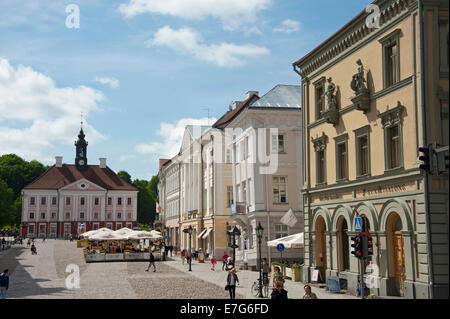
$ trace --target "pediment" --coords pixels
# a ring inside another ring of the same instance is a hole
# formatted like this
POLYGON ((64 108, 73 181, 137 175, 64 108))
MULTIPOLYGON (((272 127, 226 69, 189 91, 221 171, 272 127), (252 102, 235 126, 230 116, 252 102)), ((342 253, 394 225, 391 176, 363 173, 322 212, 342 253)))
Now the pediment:
POLYGON ((92 182, 85 178, 82 178, 72 183, 61 188, 60 190, 85 191, 105 191, 107 190, 98 185, 92 182))

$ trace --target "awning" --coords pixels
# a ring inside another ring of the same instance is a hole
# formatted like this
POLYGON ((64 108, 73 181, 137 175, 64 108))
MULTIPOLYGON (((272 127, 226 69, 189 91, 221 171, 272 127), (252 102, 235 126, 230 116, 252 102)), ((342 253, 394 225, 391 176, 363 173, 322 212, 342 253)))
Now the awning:
POLYGON ((281 238, 270 241, 267 242, 268 247, 276 247, 279 243, 283 244, 286 248, 303 248, 304 246, 304 232, 300 233, 281 238))
POLYGON ((197 236, 197 239, 201 238, 203 236, 207 230, 206 228, 200 232, 197 236))
POLYGON ((205 234, 203 235, 202 239, 203 239, 207 238, 209 234, 212 230, 212 228, 209 228, 205 234))

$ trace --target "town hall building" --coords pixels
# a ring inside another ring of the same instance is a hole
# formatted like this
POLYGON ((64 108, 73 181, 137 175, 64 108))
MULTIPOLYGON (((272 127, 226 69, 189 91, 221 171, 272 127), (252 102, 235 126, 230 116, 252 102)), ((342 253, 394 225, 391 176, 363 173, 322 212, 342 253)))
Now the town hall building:
POLYGON ((43 174, 22 190, 22 206, 21 233, 23 237, 67 238, 71 235, 75 236, 86 231, 98 229, 104 227, 115 230, 125 227, 132 229, 136 226, 137 214, 137 201, 138 189, 123 180, 106 165, 106 158, 100 158, 100 165, 88 165, 87 154, 87 143, 82 127, 75 143, 76 149, 75 164, 63 164, 60 156, 55 157, 56 163, 43 174))

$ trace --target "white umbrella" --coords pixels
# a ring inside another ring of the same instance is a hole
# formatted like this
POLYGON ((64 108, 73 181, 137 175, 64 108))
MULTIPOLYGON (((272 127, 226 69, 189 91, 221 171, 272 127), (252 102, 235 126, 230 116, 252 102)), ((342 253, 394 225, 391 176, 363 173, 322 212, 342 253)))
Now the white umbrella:
POLYGON ((99 228, 101 229, 93 230, 89 231, 82 234, 80 235, 83 237, 88 239, 92 236, 98 234, 112 233, 113 231, 107 228, 99 228))
POLYGON ((162 235, 161 232, 154 230, 153 230, 149 232, 157 236, 161 236, 160 238, 162 238, 162 236, 160 235, 162 235))
POLYGON ((92 241, 98 241, 117 240, 126 240, 127 238, 123 235, 116 234, 112 232, 113 233, 103 233, 95 234, 91 236, 89 236, 89 240, 92 241))
POLYGON ((159 236, 154 234, 150 232, 144 231, 134 231, 126 235, 127 239, 132 239, 136 240, 143 239, 155 239, 162 238, 162 236, 159 236))
POLYGON ((119 229, 114 232, 115 234, 122 235, 126 235, 133 232, 133 230, 126 227, 119 229))
POLYGON ((286 248, 303 248, 304 246, 304 234, 303 232, 301 233, 295 234, 285 237, 273 240, 272 241, 268 241, 267 244, 270 247, 276 247, 279 243, 283 244, 286 248))

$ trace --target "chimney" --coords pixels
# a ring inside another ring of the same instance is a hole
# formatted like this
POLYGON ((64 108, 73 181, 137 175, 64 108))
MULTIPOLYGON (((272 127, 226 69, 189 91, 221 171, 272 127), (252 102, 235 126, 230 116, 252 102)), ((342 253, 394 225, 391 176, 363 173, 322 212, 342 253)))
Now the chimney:
POLYGON ((100 168, 106 168, 106 158, 99 158, 100 164, 99 163, 100 168))
POLYGON ((63 157, 61 156, 55 156, 55 167, 62 167, 62 161, 63 157))
POLYGON ((237 106, 241 103, 243 102, 241 101, 234 101, 230 106, 230 110, 232 110, 236 109, 237 106))
POLYGON ((253 95, 257 95, 260 93, 257 91, 248 91, 246 94, 246 99, 248 99, 253 95))

